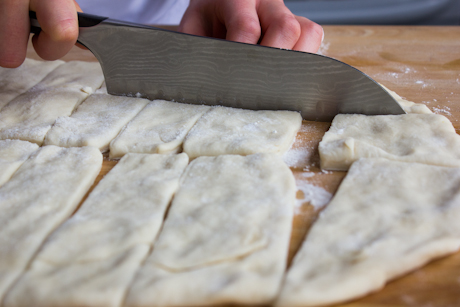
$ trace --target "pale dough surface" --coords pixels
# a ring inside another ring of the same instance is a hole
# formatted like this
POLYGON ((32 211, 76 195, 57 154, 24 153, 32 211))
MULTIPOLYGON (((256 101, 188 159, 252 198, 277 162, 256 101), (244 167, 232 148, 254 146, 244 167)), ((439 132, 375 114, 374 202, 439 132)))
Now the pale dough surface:
POLYGON ((103 75, 99 63, 94 63, 74 61, 60 65, 35 86, 11 101, 0 110, 0 139, 19 139, 36 143, 41 145, 46 134, 59 116, 70 116, 74 109, 91 93, 96 89, 100 87, 103 81, 103 75))
POLYGON ((58 118, 47 134, 44 143, 46 145, 54 145, 64 147, 72 147, 91 146, 99 148, 102 152, 107 151, 110 143, 127 123, 137 115, 149 102, 149 100, 104 94, 97 93, 92 95, 82 103, 70 117, 64 116, 58 118))
POLYGON ((122 131, 110 144, 110 158, 119 158, 129 152, 144 153, 168 153, 175 152, 180 150, 185 137, 192 127, 203 114, 211 108, 209 106, 193 105, 179 103, 161 100, 154 100, 147 105, 122 131))
POLYGON ((17 140, 0 140, 0 186, 9 180, 14 173, 27 159, 31 154, 39 148, 39 146, 33 143, 17 140))
POLYGON ((313 226, 295 257, 278 300, 277 306, 316 306, 333 304, 362 296, 382 288, 387 281, 410 271, 423 265, 432 259, 455 252, 460 246, 460 169, 413 163, 400 162, 383 159, 362 159, 354 163, 335 196, 313 226))
POLYGON ((95 148, 90 147, 78 148, 62 148, 54 146, 47 146, 41 148, 33 154, 29 158, 4 185, 0 187, 0 239, 0 302, 6 291, 19 276, 48 235, 73 212, 94 181, 102 166, 102 154, 95 148))
POLYGON ((409 101, 403 98, 395 92, 380 84, 399 104, 407 114, 431 114, 432 112, 425 104, 419 103, 415 103, 411 101, 409 101))
POLYGON ((188 134, 185 139, 183 147, 184 151, 188 154, 191 159, 201 156, 214 156, 228 154, 232 154, 247 155, 257 153, 276 153, 282 155, 289 149, 293 142, 296 135, 302 124, 302 119, 300 114, 296 112, 286 111, 257 111, 238 109, 223 107, 214 107, 202 116, 188 134))
POLYGON ((330 128, 326 133, 319 145, 319 150, 322 169, 333 170, 347 170, 353 162, 361 158, 383 157, 388 159, 409 162, 416 162, 444 166, 460 166, 460 139, 450 121, 445 116, 434 114, 416 114, 373 116, 340 114, 335 117, 330 128))
POLYGON ((214 157, 198 157, 188 166, 182 178, 180 187, 173 201, 163 228, 153 248, 153 252, 139 270, 127 298, 127 306, 176 306, 209 305, 223 303, 269 303, 278 292, 285 268, 291 229, 296 189, 292 173, 279 156, 272 154, 256 154, 251 156, 225 155, 214 157))
POLYGON ((26 58, 23 64, 17 68, 6 68, 0 67, 0 109, 16 97, 30 89, 38 83, 49 73, 64 62, 59 60, 57 61, 39 61, 26 58))
POLYGON ((30 269, 23 275, 7 297, 5 306, 120 306, 128 286, 141 263, 145 258, 161 227, 166 210, 179 184, 179 179, 188 163, 187 154, 164 155, 128 154, 103 178, 78 211, 49 237, 32 263, 30 269))

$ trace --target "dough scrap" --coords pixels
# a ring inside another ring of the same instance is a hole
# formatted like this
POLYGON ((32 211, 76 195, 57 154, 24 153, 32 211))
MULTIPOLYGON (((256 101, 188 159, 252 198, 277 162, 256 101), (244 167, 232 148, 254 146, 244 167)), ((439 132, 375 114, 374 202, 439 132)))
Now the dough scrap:
POLYGON ((75 61, 60 65, 35 86, 23 94, 18 96, 2 108, 0 112, 0 139, 19 139, 36 143, 41 145, 47 132, 55 121, 60 116, 70 116, 73 110, 90 94, 96 89, 100 87, 103 81, 103 75, 99 63, 94 63, 75 61))
POLYGON ((145 258, 161 227, 166 210, 179 184, 179 179, 188 163, 187 154, 164 155, 128 154, 101 180, 78 211, 49 237, 32 263, 30 268, 19 280, 7 296, 4 306, 120 306, 128 286, 141 263, 145 258))
POLYGON ((17 68, 6 68, 0 67, 0 110, 9 102, 21 94, 24 93, 39 82, 49 73, 64 62, 59 60, 57 61, 39 61, 26 58, 23 64, 17 68))
POLYGON ((149 100, 104 94, 97 93, 92 95, 82 103, 70 117, 64 116, 58 118, 47 134, 44 143, 46 145, 54 145, 64 147, 73 147, 92 146, 98 148, 103 152, 108 150, 110 142, 116 137, 123 127, 141 111, 149 102, 149 100))
POLYGON ((286 264, 295 200, 296 188, 292 173, 279 156, 272 154, 256 154, 248 156, 227 155, 214 157, 199 157, 189 165, 181 179, 181 184, 172 204, 163 228, 153 248, 153 252, 138 271, 127 297, 126 306, 175 306, 208 305, 228 303, 236 303, 261 304, 270 302, 278 292, 286 264))
POLYGON ((16 171, 27 159, 32 153, 36 151, 39 147, 38 145, 28 142, 16 140, 0 140, 0 186, 7 182, 16 171))
POLYGON ((322 213, 310 231, 300 250, 295 257, 276 305, 281 306, 316 306, 333 304, 359 297, 382 288, 387 281, 419 267, 433 259, 457 251, 460 245, 460 169, 421 164, 400 162, 383 159, 361 159, 353 164, 332 201, 322 213))
POLYGON ((223 107, 214 107, 201 117, 186 137, 183 146, 184 151, 193 159, 199 156, 214 156, 228 154, 250 155, 256 153, 276 153, 282 155, 289 149, 302 123, 302 119, 300 113, 289 111, 257 111, 238 109, 223 107))
POLYGON ((0 302, 7 289, 19 276, 49 234, 73 212, 94 181, 102 166, 102 154, 95 148, 89 147, 68 149, 52 146, 47 146, 41 148, 33 154, 29 158, 4 185, 0 187, 0 239, 0 302))
POLYGON ((407 114, 429 114, 434 113, 424 104, 420 103, 416 103, 407 100, 398 95, 397 93, 380 84, 399 104, 407 114))
POLYGON ((460 166, 460 136, 456 134, 455 130, 450 121, 445 116, 434 114, 416 114, 376 116, 354 115, 346 115, 340 114, 335 117, 329 130, 324 136, 319 145, 319 150, 321 161, 321 168, 328 170, 347 170, 353 162, 361 158, 380 157, 398 161, 413 162, 444 166, 460 166))
POLYGON ((203 114, 211 108, 209 106, 193 105, 172 102, 161 100, 156 100, 151 102, 134 118, 110 144, 110 158, 119 158, 129 152, 144 153, 170 153, 180 150, 185 137, 192 127, 203 114))

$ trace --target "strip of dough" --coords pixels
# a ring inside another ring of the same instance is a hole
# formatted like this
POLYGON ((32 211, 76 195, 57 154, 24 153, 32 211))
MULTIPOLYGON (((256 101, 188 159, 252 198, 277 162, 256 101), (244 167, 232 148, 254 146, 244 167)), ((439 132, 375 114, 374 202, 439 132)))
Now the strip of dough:
POLYGON ((53 146, 47 146, 41 148, 33 154, 29 158, 16 172, 7 183, 0 187, 0 245, 0 302, 9 286, 17 279, 47 236, 73 212, 94 181, 102 166, 102 154, 95 148, 90 147, 78 148, 61 148, 53 146))
POLYGON ((149 102, 149 100, 104 94, 97 94, 92 95, 82 103, 70 117, 59 117, 47 134, 44 143, 46 145, 55 145, 63 147, 72 147, 91 146, 99 148, 102 152, 107 151, 110 143, 117 135, 123 127, 141 111, 149 102))
POLYGON ((174 199, 161 233, 153 248, 153 252, 139 270, 127 298, 127 306, 194 306, 230 303, 261 304, 270 302, 278 292, 285 268, 291 229, 296 189, 292 173, 279 156, 272 154, 256 154, 245 157, 234 155, 196 158, 188 167, 181 180, 181 185, 174 199))
POLYGON ((64 62, 59 60, 57 61, 39 61, 26 58, 23 64, 17 68, 12 69, 0 67, 0 110, 9 102, 18 96, 31 88, 39 82, 49 73, 64 62))
POLYGON ((361 159, 353 164, 334 198, 313 226, 288 272, 277 306, 311 306, 328 305, 363 296, 384 286, 385 282, 421 266, 433 259, 456 251, 460 246, 460 169, 378 159, 361 159))
POLYGON ((69 116, 75 108, 79 104, 93 91, 101 86, 103 79, 103 75, 99 63, 80 62, 77 61, 73 62, 68 62, 59 66, 49 74, 39 83, 25 93, 17 97, 4 106, 0 112, 0 139, 19 139, 36 143, 42 145, 45 136, 51 126, 59 116, 69 116))
POLYGON ((321 168, 329 170, 347 170, 353 162, 361 158, 383 157, 392 160, 423 163, 444 166, 460 166, 460 136, 456 134, 455 130, 451 123, 446 117, 435 114, 413 114, 376 116, 354 115, 344 115, 340 114, 335 117, 329 130, 324 136, 319 145, 319 150, 321 161, 321 168))
POLYGON ((39 148, 38 145, 28 142, 16 140, 0 140, 0 186, 7 182, 20 166, 26 161, 29 156, 39 148))
POLYGON ((22 276, 5 300, 5 306, 120 306, 128 286, 141 263, 145 258, 162 224, 165 212, 179 184, 179 179, 188 163, 187 154, 169 155, 128 154, 102 179, 76 214, 53 233, 48 239, 26 273, 22 276))
POLYGON ((390 90, 381 84, 380 84, 399 104, 407 114, 430 114, 433 112, 424 104, 420 103, 416 103, 407 100, 398 95, 397 93, 391 90, 390 90))
POLYGON ((211 108, 207 106, 195 105, 191 105, 161 100, 155 100, 145 107, 122 131, 110 144, 110 158, 119 158, 129 152, 144 153, 167 153, 176 152, 181 149, 182 144, 185 137, 192 127, 203 114, 211 108))
POLYGON ((188 154, 191 159, 201 156, 214 156, 228 154, 232 154, 247 155, 257 153, 271 153, 284 154, 290 147, 302 123, 302 119, 300 114, 296 112, 286 111, 257 111, 238 109, 223 107, 215 107, 202 116, 186 137, 184 143, 184 151, 188 154))

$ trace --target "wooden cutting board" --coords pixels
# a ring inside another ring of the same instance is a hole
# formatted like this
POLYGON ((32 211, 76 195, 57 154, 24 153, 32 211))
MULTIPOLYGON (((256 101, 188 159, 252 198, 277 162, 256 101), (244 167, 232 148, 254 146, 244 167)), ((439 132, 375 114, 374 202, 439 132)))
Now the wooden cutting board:
MULTIPOLYGON (((460 131, 460 27, 348 26, 325 26, 325 39, 320 53, 336 58, 359 69, 405 98, 418 103, 424 103, 434 112, 444 115, 449 118, 458 132, 460 131)), ((371 307, 398 306, 441 307, 460 306, 460 252, 451 256, 432 262, 426 266, 389 283, 380 291, 349 303, 337 305, 343 307, 371 307)), ((334 195, 346 172, 322 172, 319 168, 318 144, 324 134, 328 130, 330 123, 308 122, 304 120, 302 128, 297 137, 294 147, 300 153, 298 167, 291 168, 299 185, 307 183, 320 187, 334 195)), ((293 224, 289 259, 291 260, 318 214, 314 207, 307 202, 298 206, 293 224)), ((75 47, 64 59, 74 60, 97 61, 90 52, 75 47)), ((102 170, 96 181, 95 185, 116 163, 105 158, 102 170)), ((37 58, 29 43, 28 57, 37 58)), ((302 192, 298 192, 298 198, 303 199, 302 192)))

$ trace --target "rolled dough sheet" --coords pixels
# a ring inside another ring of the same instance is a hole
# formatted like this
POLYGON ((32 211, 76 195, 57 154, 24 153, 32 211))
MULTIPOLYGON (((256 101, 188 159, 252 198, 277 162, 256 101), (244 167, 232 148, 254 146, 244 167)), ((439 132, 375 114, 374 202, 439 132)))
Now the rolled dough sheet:
POLYGON ((347 170, 353 162, 361 158, 381 157, 393 160, 408 162, 416 162, 444 166, 460 166, 460 136, 456 134, 455 130, 451 123, 446 117, 435 114, 413 114, 376 116, 354 115, 344 115, 340 114, 335 117, 329 130, 324 136, 319 145, 319 150, 322 169, 331 170, 347 170))
POLYGON ((295 183, 292 173, 279 156, 272 154, 257 154, 249 156, 227 155, 213 157, 198 157, 186 169, 162 230, 154 245, 153 252, 139 270, 127 297, 126 306, 197 306, 230 303, 261 304, 270 302, 278 292, 285 268, 291 229, 296 190, 295 183))
POLYGON ((26 58, 24 62, 20 67, 12 69, 0 67, 0 110, 9 102, 18 96, 31 88, 39 82, 49 73, 64 62, 59 60, 57 61, 39 61, 26 58))
POLYGON ((191 159, 201 156, 214 156, 228 154, 232 154, 247 155, 257 153, 276 153, 282 155, 289 149, 293 142, 296 135, 302 124, 302 119, 300 114, 296 112, 286 111, 257 111, 238 109, 223 107, 215 107, 201 117, 186 137, 183 145, 184 151, 188 154, 191 159))
POLYGON ((46 145, 54 145, 64 147, 72 147, 91 146, 99 148, 103 152, 108 150, 110 142, 114 139, 124 126, 140 112, 149 102, 149 100, 104 94, 93 94, 80 105, 70 117, 64 116, 58 118, 47 134, 44 143, 46 145))
POLYGON ((93 91, 101 86, 103 79, 103 75, 99 63, 94 63, 74 61, 60 65, 35 86, 23 94, 17 97, 4 106, 0 112, 0 139, 19 139, 36 143, 41 145, 46 134, 59 116, 70 116, 74 109, 93 91))
POLYGON ((95 148, 90 147, 78 148, 61 148, 53 146, 47 146, 41 148, 33 154, 29 158, 4 185, 0 187, 0 239, 0 302, 6 291, 24 270, 47 236, 74 211, 85 194, 93 183, 102 166, 102 154, 95 148))
POLYGON ((101 180, 78 211, 49 237, 27 271, 19 280, 9 293, 5 301, 5 306, 120 306, 130 283, 137 269, 148 254, 149 250, 161 227, 166 210, 179 184, 179 179, 188 163, 187 154, 164 155, 128 154, 101 180))
POLYGON ((17 140, 0 140, 0 186, 7 182, 20 166, 26 161, 29 156, 39 148, 38 145, 28 142, 17 140))
POLYGON ((431 260, 455 252, 460 246, 460 169, 413 163, 408 163, 379 159, 362 159, 354 163, 335 196, 309 232, 300 250, 295 257, 276 305, 281 306, 316 306, 333 304, 359 297, 382 288, 387 281, 419 267, 431 260))
POLYGON ((430 114, 433 112, 425 105, 420 103, 416 103, 407 100, 398 95, 397 93, 393 91, 388 89, 388 88, 381 84, 380 84, 399 104, 407 114, 430 114))
POLYGON ((197 121, 211 107, 198 105, 191 105, 161 100, 155 100, 148 104, 122 131, 110 144, 110 158, 119 158, 129 152, 144 153, 168 153, 180 151, 184 139, 186 135, 197 121))

